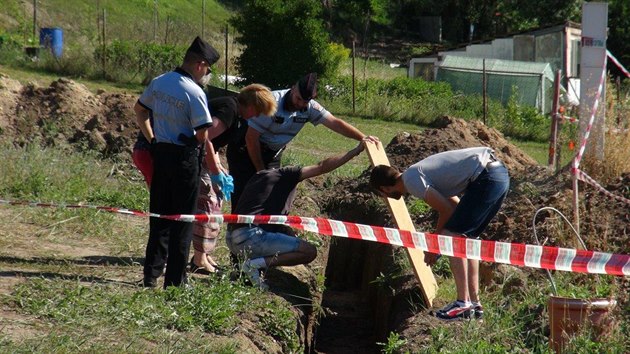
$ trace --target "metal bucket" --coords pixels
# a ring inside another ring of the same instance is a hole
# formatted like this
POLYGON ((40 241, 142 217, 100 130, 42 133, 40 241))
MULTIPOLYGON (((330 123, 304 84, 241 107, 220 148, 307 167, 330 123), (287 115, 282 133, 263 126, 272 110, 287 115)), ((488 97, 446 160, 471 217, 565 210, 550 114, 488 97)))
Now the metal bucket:
POLYGON ((617 302, 613 299, 597 298, 588 300, 551 296, 548 303, 548 307, 550 328, 550 336, 549 340, 550 346, 556 353, 562 353, 564 348, 570 337, 579 332, 582 328, 586 328, 592 331, 595 340, 604 336, 609 333, 612 327, 613 321, 611 313, 617 302))

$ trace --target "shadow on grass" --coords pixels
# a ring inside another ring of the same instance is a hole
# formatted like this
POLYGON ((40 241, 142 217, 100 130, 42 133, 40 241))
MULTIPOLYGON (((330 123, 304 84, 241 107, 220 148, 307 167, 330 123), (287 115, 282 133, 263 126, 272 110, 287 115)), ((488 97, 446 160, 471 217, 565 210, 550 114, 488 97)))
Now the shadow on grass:
POLYGON ((144 258, 138 257, 123 257, 101 256, 90 256, 74 259, 61 258, 43 257, 24 258, 5 256, 0 256, 0 263, 19 264, 31 264, 54 265, 88 265, 111 266, 136 266, 144 264, 144 258))

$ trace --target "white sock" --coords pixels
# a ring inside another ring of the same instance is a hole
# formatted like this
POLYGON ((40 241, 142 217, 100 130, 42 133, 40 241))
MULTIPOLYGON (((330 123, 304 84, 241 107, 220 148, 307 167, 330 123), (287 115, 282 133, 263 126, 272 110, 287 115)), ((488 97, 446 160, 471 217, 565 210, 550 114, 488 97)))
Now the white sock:
POLYGON ((472 303, 470 301, 466 302, 466 301, 457 300, 457 303, 459 306, 470 307, 472 306, 472 303))
POLYGON ((480 301, 472 301, 472 306, 475 307, 481 306, 481 305, 480 301))
POLYGON ((246 262, 247 263, 249 264, 249 267, 257 269, 263 269, 267 268, 267 266, 264 258, 262 257, 258 257, 260 258, 251 259, 246 262))

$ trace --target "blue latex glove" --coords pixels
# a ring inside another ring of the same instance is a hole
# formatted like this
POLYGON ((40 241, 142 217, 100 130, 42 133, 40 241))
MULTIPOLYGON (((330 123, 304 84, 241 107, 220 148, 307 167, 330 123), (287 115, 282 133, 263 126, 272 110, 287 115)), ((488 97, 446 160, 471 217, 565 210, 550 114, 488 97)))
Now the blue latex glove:
POLYGON ((219 172, 219 174, 213 175, 210 176, 212 182, 218 186, 222 192, 223 196, 226 201, 230 201, 230 195, 234 190, 233 177, 222 172, 219 172))
POLYGON ((222 190, 226 201, 230 201, 231 195, 232 192, 233 194, 234 188, 233 177, 230 175, 224 175, 224 189, 222 190))

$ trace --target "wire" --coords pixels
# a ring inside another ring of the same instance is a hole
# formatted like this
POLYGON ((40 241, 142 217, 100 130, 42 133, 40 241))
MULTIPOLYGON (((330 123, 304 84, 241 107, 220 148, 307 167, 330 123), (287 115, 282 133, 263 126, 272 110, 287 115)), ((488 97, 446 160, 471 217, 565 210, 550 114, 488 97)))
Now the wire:
MULTIPOLYGON (((534 237, 538 245, 541 245, 537 235, 535 222, 538 215, 541 211, 547 210, 551 210, 557 212, 564 220, 568 224, 575 234, 584 250, 587 247, 577 231, 565 216, 560 211, 555 208, 551 207, 542 207, 537 210, 534 215, 532 221, 532 226, 534 234, 534 237)), ((546 272, 550 282, 555 296, 558 296, 557 288, 550 271, 546 268, 546 272)))

